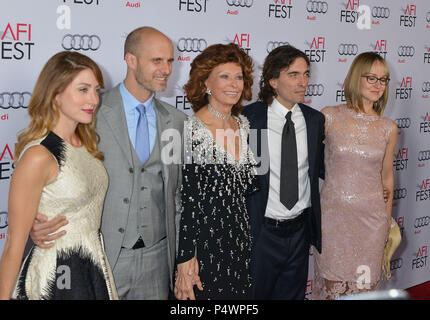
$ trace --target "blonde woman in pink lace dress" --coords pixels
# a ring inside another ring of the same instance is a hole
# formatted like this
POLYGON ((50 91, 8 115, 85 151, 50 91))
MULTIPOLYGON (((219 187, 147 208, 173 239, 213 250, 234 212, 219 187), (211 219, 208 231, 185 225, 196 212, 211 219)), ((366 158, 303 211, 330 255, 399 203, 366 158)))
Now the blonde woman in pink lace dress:
POLYGON ((381 276, 381 267, 384 248, 391 223, 391 213, 394 183, 393 160, 398 133, 396 124, 391 120, 382 116, 388 97, 389 72, 386 62, 377 53, 366 52, 357 56, 352 64, 345 81, 345 96, 348 104, 331 107, 325 107, 322 111, 326 117, 325 128, 325 179, 321 194, 322 228, 322 251, 320 255, 315 249, 315 282, 312 294, 312 299, 334 299, 340 296, 378 289, 381 276), (388 190, 388 202, 384 202, 383 189, 388 190))

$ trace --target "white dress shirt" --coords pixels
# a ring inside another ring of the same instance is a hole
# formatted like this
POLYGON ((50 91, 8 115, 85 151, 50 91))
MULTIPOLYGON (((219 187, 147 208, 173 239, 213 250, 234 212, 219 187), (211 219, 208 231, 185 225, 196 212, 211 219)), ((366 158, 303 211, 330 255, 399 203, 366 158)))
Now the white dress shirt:
POLYGON ((310 191, 310 181, 308 171, 309 166, 308 161, 307 136, 306 123, 302 111, 296 103, 290 111, 281 104, 275 98, 272 103, 268 108, 268 139, 270 162, 270 182, 268 200, 265 216, 274 219, 281 220, 294 218, 301 214, 303 210, 311 206, 310 191), (280 201, 280 183, 281 161, 282 131, 286 122, 285 115, 292 110, 292 120, 295 126, 295 130, 297 147, 298 175, 298 193, 299 197, 298 201, 292 209, 288 210, 280 201))

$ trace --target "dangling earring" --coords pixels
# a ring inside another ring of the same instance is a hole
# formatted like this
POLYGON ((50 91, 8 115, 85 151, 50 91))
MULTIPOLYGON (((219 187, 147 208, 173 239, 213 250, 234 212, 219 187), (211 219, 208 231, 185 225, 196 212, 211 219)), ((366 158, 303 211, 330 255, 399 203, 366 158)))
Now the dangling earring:
POLYGON ((206 92, 207 95, 211 95, 211 90, 209 89, 207 89, 206 92))

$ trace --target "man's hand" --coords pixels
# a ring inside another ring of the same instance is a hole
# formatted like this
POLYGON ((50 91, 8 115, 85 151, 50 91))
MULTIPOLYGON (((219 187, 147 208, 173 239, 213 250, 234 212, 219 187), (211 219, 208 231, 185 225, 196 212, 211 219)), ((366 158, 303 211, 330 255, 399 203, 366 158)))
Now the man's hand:
POLYGON ((195 294, 194 296, 193 286, 196 285, 201 292, 203 289, 202 284, 198 275, 199 271, 198 260, 194 257, 188 261, 177 265, 178 273, 175 285, 174 292, 177 299, 181 300, 185 300, 189 299, 191 300, 195 300, 195 294))
POLYGON ((54 246, 54 242, 51 242, 61 237, 66 234, 65 230, 55 233, 59 228, 68 224, 68 222, 65 216, 59 216, 49 221, 46 215, 39 213, 37 215, 30 232, 30 236, 32 240, 38 247, 43 248, 50 248, 54 246))

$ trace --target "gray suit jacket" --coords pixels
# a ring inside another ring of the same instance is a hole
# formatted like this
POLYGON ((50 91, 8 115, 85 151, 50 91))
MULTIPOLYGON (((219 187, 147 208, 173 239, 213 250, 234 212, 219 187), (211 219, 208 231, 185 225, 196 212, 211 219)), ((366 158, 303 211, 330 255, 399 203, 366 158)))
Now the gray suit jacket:
MULTIPOLYGON (((128 216, 132 212, 136 212, 139 208, 133 208, 130 201, 134 186, 138 184, 134 182, 132 154, 132 146, 129 137, 122 98, 118 85, 102 95, 102 102, 97 114, 97 131, 100 136, 99 150, 103 153, 105 158, 104 163, 109 176, 109 185, 104 205, 101 230, 105 241, 105 248, 110 265, 114 269, 117 262, 124 237, 128 216)), ((178 193, 181 181, 181 165, 177 163, 169 164, 163 163, 164 194, 166 213, 166 228, 168 243, 170 277, 171 285, 173 285, 172 275, 174 269, 177 231, 178 227, 176 215, 179 197, 178 193)), ((170 105, 154 98, 154 104, 157 115, 157 137, 160 142, 160 149, 173 142, 160 139, 162 133, 169 129, 174 129, 182 136, 184 123, 186 116, 183 112, 179 111, 170 105)), ((183 159, 179 153, 179 159, 183 159)), ((165 148, 166 151, 172 148, 165 148)))

